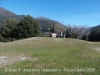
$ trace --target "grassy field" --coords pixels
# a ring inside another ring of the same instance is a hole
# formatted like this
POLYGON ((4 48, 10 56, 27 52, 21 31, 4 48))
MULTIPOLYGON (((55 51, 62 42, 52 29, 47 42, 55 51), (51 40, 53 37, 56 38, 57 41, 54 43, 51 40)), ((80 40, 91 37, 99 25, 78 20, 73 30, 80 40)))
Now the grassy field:
POLYGON ((91 42, 74 39, 61 39, 57 38, 53 39, 54 38, 49 38, 43 37, 45 38, 36 37, 38 38, 32 38, 16 41, 4 43, 1 42, 0 45, 0 55, 1 57, 4 56, 10 58, 8 59, 6 58, 0 58, 1 60, 3 59, 4 62, 0 62, 2 63, 0 65, 2 65, 0 68, 0 75, 100 75, 100 42, 91 42), (23 57, 28 59, 22 60, 18 60, 23 57), (7 60, 4 60, 5 59, 7 60))

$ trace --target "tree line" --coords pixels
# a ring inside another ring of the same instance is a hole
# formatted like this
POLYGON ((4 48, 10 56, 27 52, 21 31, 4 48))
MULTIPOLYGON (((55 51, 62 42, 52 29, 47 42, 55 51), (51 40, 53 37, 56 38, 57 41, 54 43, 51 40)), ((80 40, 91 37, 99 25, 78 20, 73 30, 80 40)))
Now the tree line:
MULTIPOLYGON (((40 26, 36 20, 32 17, 29 15, 25 16, 20 22, 18 20, 14 19, 7 19, 7 21, 3 23, 3 24, 0 28, 0 41, 7 42, 7 41, 11 41, 25 38, 34 37, 40 36, 40 34, 42 35, 41 33, 40 26)), ((53 33, 57 33, 58 37, 60 36, 60 33, 62 30, 63 34, 67 34, 64 36, 67 38, 72 38, 85 40, 90 41, 100 41, 100 28, 96 28, 92 30, 90 34, 86 35, 88 34, 83 34, 84 29, 85 31, 85 26, 74 26, 68 25, 64 27, 60 26, 62 25, 56 24, 51 28, 48 28, 50 32, 50 34, 53 33)))
POLYGON ((9 19, 11 18, 7 19, 8 20, 4 23, 3 24, 0 28, 0 41, 5 41, 3 42, 7 41, 5 42, 10 41, 11 41, 20 39, 32 37, 36 37, 40 35, 40 27, 38 23, 34 18, 29 15, 25 16, 19 23, 16 19, 9 19))
POLYGON ((89 41, 100 41, 100 27, 95 28, 91 29, 91 31, 88 35, 85 31, 84 33, 85 27, 86 26, 79 26, 81 27, 77 26, 74 26, 68 25, 66 31, 66 37, 68 38, 72 38, 84 40, 89 41))

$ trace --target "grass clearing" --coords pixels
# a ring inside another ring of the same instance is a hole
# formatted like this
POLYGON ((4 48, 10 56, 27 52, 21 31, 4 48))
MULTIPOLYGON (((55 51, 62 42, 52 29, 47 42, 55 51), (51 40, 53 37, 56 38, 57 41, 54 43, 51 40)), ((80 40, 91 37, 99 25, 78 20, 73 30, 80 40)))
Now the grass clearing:
POLYGON ((16 62, 11 65, 6 65, 2 67, 0 67, 0 75, 100 75, 100 52, 99 52, 93 48, 100 48, 100 43, 98 42, 93 43, 85 41, 74 39, 63 39, 63 38, 59 40, 58 38, 52 39, 54 38, 49 38, 43 37, 45 38, 36 37, 38 38, 33 38, 16 41, 12 42, 4 43, 0 43, 0 56, 4 56, 8 55, 9 56, 13 54, 14 55, 22 55, 22 54, 26 57, 30 57, 35 60, 34 61, 30 60, 27 60, 16 62), (5 71, 7 68, 7 70, 9 69, 12 71, 5 71), (13 72, 14 68, 16 71, 13 72))

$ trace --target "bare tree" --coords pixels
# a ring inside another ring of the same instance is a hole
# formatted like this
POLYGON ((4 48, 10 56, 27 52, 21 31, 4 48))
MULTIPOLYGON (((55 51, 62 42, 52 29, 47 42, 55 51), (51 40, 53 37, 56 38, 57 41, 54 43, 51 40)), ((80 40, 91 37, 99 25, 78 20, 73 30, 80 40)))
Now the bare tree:
POLYGON ((70 25, 71 24, 67 25, 67 27, 66 31, 67 37, 76 38, 77 40, 77 38, 81 39, 83 32, 86 26, 80 26, 70 25))

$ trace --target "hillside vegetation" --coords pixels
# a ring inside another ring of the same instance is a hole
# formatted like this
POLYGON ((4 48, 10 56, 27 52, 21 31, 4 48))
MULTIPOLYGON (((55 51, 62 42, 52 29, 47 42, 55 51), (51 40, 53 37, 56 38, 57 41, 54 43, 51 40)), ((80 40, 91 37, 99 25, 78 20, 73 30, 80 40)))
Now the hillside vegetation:
POLYGON ((1 64, 0 71, 0 75, 100 75, 100 43, 98 42, 90 42, 74 39, 66 39, 54 38, 38 37, 33 37, 35 38, 30 38, 16 41, 4 43, 2 41, 0 44, 0 60, 5 61, 3 63, 0 61, 0 66, 1 64), (14 69, 18 70, 16 71, 11 71, 14 69), (24 61, 21 61, 21 57, 23 60, 24 61), (13 69, 11 70, 9 71, 8 69, 13 69), (25 59, 26 56, 27 59, 25 59), (3 58, 6 57, 8 58, 3 58), (23 56, 24 58, 22 58, 23 56), (9 63, 6 63, 7 62, 9 63), (47 70, 48 69, 50 70, 47 70))

